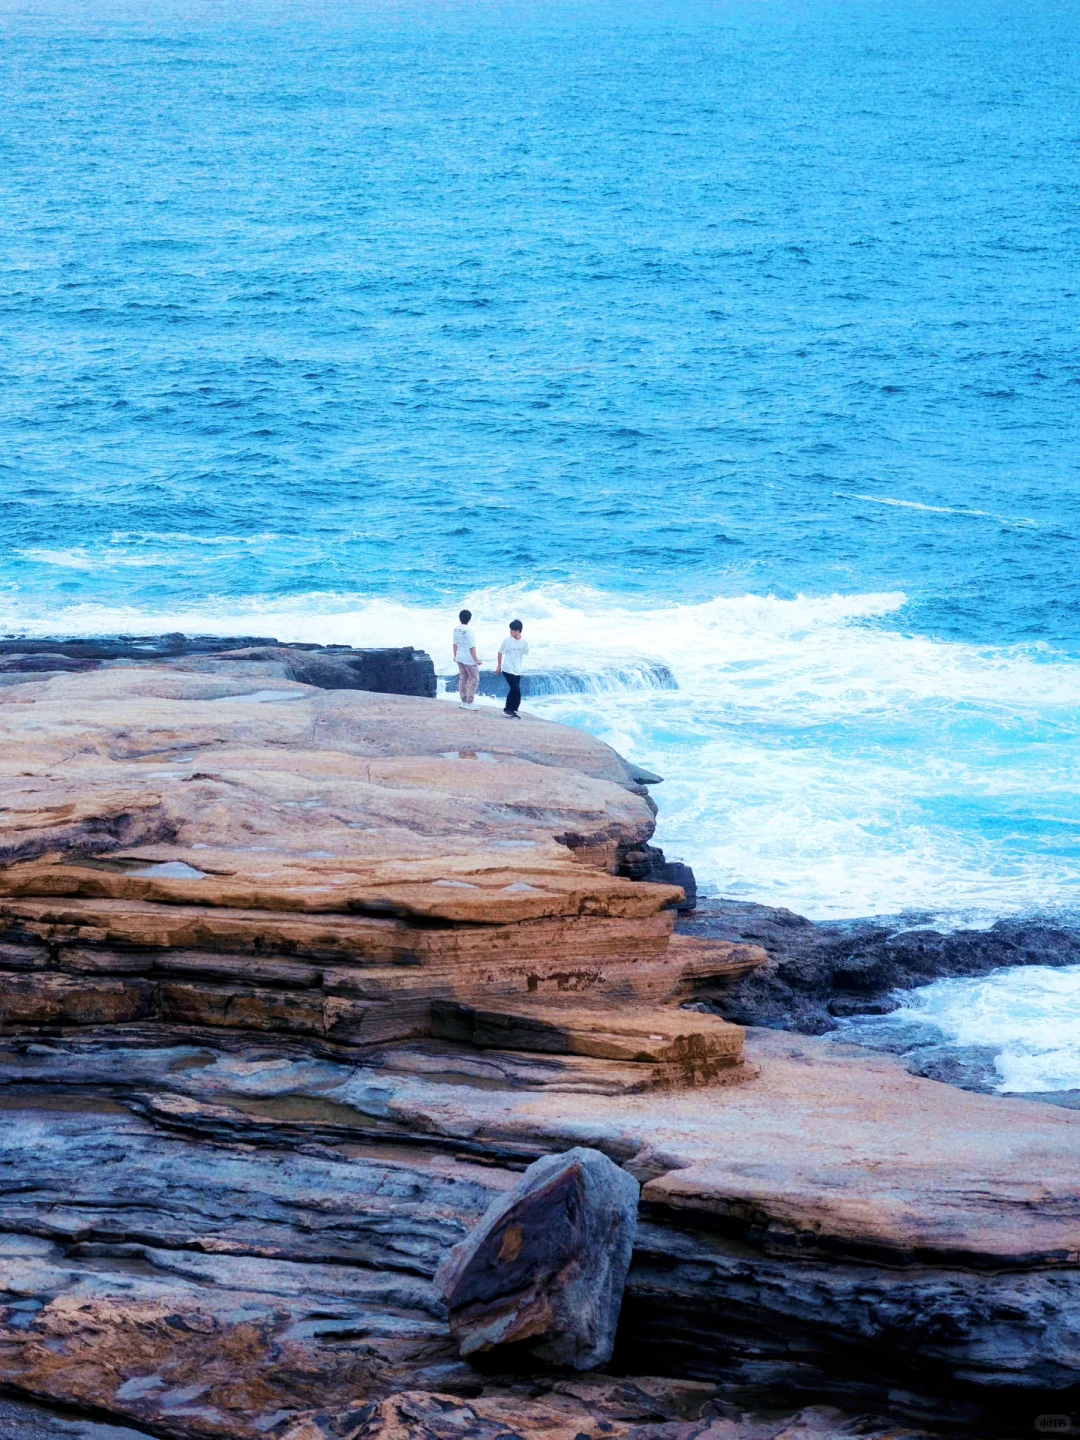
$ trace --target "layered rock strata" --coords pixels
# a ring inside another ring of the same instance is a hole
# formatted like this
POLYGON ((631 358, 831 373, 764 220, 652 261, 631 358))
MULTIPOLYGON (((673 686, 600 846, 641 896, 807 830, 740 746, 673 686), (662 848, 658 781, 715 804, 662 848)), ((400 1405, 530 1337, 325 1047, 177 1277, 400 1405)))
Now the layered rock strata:
MULTIPOLYGON (((489 1373, 460 1358, 434 1278, 439 1263, 536 1159, 582 1146, 600 1150, 644 1187, 613 1366, 629 1375, 664 1374, 711 1385, 724 1404, 800 1404, 808 1397, 1006 1431, 1080 1398, 1080 1115, 959 1091, 908 1075, 897 1062, 798 1036, 741 1029, 684 1004, 713 1006, 766 956, 752 945, 672 933, 680 890, 619 876, 627 852, 649 843, 653 815, 619 756, 586 735, 528 719, 517 726, 429 701, 304 687, 266 668, 277 661, 188 657, 169 666, 105 668, 10 684, 0 697, 1 993, 6 1014, 0 1059, 0 1386, 175 1439, 316 1440, 404 1425, 428 1392, 464 1427, 508 1422, 522 1376, 489 1373)), ((526 1408, 518 1416, 538 1433, 556 1423, 526 1408)))

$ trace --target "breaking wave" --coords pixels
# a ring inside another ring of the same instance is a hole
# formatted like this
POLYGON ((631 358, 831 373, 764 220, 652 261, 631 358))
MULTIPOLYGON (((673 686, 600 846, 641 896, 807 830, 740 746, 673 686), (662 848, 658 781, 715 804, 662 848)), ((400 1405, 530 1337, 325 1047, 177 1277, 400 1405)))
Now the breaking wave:
MULTIPOLYGON (((604 592, 569 586, 478 591, 460 598, 474 613, 478 647, 489 675, 509 617, 523 618, 533 674, 558 677, 526 703, 532 713, 583 727, 664 776, 657 840, 674 856, 693 864, 706 890, 783 904, 816 918, 928 911, 951 923, 982 923, 1001 915, 1048 909, 1071 912, 1080 903, 1080 663, 1041 644, 989 647, 935 639, 903 629, 905 595, 895 592, 779 598, 750 594, 719 597, 700 604, 633 605, 604 592)), ((10 602, 0 614, 0 629, 35 634, 164 633, 257 634, 292 640, 369 645, 413 644, 429 651, 440 674, 450 672, 454 611, 334 592, 292 598, 161 610, 92 606, 29 613, 10 602)))

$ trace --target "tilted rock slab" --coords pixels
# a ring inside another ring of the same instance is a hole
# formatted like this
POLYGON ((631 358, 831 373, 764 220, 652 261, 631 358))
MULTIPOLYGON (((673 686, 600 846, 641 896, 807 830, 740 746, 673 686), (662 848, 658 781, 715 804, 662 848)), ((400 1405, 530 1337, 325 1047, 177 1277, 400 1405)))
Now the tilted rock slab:
POLYGON ((545 1157, 530 1166, 515 1189, 496 1200, 472 1233, 443 1259, 435 1280, 448 1305, 451 1333, 463 1357, 521 1343, 535 1357, 553 1365, 588 1371, 602 1366, 610 1360, 637 1223, 639 1183, 599 1151, 579 1146, 560 1155, 545 1157))

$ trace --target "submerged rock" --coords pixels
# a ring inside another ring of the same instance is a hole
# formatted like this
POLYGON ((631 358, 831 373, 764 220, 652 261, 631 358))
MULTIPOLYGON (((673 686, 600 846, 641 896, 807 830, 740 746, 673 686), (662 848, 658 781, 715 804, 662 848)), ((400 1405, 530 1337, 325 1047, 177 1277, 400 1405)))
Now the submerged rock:
POLYGON ((435 1281, 449 1309, 451 1333, 463 1357, 518 1344, 544 1363, 582 1371, 600 1368, 610 1360, 637 1223, 639 1183, 596 1149, 578 1148, 534 1162, 514 1189, 496 1201, 468 1237, 442 1260, 435 1281))

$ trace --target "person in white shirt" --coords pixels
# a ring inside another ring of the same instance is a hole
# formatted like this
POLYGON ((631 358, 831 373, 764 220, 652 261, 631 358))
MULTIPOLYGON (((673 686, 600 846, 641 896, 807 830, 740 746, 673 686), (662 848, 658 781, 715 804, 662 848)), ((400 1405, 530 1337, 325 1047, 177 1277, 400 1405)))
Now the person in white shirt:
POLYGON ((509 689, 503 714, 508 718, 520 719, 519 710, 521 699, 521 680, 525 658, 529 652, 529 645, 522 637, 523 626, 520 620, 515 619, 510 622, 508 638, 504 639, 499 649, 496 673, 503 675, 507 682, 509 689))
POLYGON ((462 609, 459 613, 459 625, 453 630, 453 647, 454 657, 459 669, 459 695, 462 708, 469 708, 473 706, 478 685, 480 660, 477 654, 475 637, 470 625, 472 614, 468 609, 462 609))

